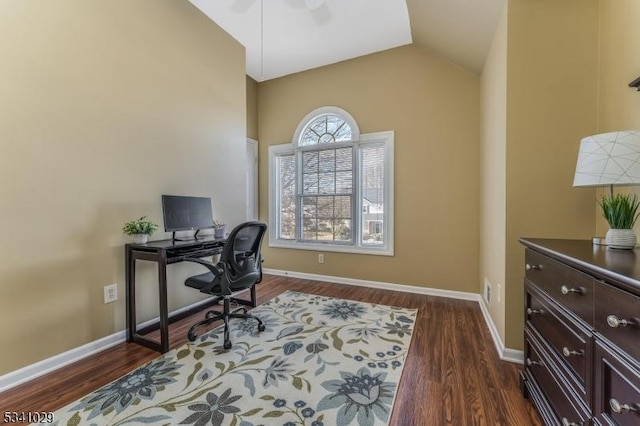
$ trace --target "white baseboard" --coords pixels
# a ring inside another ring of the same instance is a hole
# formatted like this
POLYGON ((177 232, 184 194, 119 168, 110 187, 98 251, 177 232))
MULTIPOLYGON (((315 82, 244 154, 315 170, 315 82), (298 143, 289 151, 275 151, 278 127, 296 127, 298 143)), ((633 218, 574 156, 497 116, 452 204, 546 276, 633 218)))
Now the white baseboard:
POLYGON ((334 283, 405 292, 417 294, 444 297, 462 300, 474 301, 478 303, 482 312, 499 356, 501 360, 522 364, 524 357, 523 351, 506 348, 490 315, 480 295, 475 293, 446 290, 406 285, 348 278, 281 270, 264 268, 264 273, 279 276, 284 276, 319 281, 325 281, 334 283))
POLYGON ((481 296, 478 294, 478 302, 491 335, 501 360, 522 364, 524 361, 524 351, 506 348, 502 340, 495 324, 481 296))
POLYGON ((43 375, 99 352, 125 341, 126 336, 123 330, 113 334, 49 358, 27 366, 7 374, 0 376, 0 392, 2 392, 43 375))
POLYGON ((344 284, 356 286, 390 290, 418 294, 445 297, 463 300, 467 300, 476 301, 479 295, 474 293, 438 289, 391 283, 339 277, 314 274, 265 268, 263 273, 278 276, 284 276, 319 281, 325 281, 333 283, 344 284))
MULTIPOLYGON (((57 355, 24 367, 18 370, 0 376, 0 393, 75 362, 116 345, 126 341, 126 333, 124 329, 115 333, 57 355)), ((197 307, 207 302, 210 299, 206 299, 171 312, 172 315, 197 307)), ((159 320, 159 317, 137 325, 140 328, 150 325, 159 320)))
MULTIPOLYGON (((380 289, 443 297, 478 302, 501 360, 518 363, 523 363, 523 352, 505 347, 493 321, 479 294, 473 293, 413 286, 400 284, 355 279, 264 268, 264 273, 279 276, 285 276, 304 279, 380 289)), ((121 343, 125 342, 127 333, 123 330, 97 340, 6 374, 0 377, 0 393, 87 357, 121 343)), ((171 312, 175 314, 197 307, 209 301, 206 299, 171 312)), ((158 321, 158 317, 138 325, 139 329, 158 321)))

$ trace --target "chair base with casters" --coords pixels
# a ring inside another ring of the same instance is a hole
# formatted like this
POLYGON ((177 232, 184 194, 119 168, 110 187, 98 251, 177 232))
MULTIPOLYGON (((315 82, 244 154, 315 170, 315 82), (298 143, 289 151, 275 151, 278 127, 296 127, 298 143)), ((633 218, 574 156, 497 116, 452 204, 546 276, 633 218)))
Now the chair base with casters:
POLYGON ((225 296, 221 298, 217 298, 218 300, 222 299, 223 303, 223 312, 220 312, 212 310, 207 312, 204 319, 191 326, 188 332, 188 339, 193 342, 197 339, 196 329, 200 326, 208 324, 221 319, 224 321, 224 340, 223 345, 224 349, 230 349, 232 345, 229 334, 229 320, 234 318, 243 319, 252 319, 258 321, 258 331, 261 332, 265 330, 265 326, 261 320, 257 317, 248 313, 246 307, 240 306, 232 311, 230 307, 232 301, 238 300, 229 296, 225 296), (242 311, 242 313, 237 312, 242 311))

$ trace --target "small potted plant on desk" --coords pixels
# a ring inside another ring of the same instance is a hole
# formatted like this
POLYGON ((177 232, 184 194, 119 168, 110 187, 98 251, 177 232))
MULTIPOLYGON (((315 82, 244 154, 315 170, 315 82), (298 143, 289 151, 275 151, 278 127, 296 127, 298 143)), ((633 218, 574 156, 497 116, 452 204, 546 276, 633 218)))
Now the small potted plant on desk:
POLYGON ((606 245, 611 248, 620 249, 634 249, 637 239, 633 227, 640 214, 639 209, 640 203, 635 194, 616 194, 609 197, 603 197, 599 203, 603 211, 603 215, 608 223, 610 228, 606 235, 606 245))
POLYGON ((148 240, 148 236, 150 235, 158 229, 158 225, 152 222, 145 217, 147 216, 142 216, 141 218, 127 222, 122 229, 124 233, 128 235, 132 235, 134 243, 141 244, 145 244, 148 240))

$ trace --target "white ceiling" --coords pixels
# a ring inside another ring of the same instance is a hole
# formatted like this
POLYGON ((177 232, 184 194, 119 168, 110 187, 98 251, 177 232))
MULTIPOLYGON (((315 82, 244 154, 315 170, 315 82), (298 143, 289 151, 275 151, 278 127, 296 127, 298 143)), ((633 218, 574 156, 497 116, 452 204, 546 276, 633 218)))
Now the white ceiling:
POLYGON ((481 71, 504 0, 189 0, 197 7, 246 47, 247 63, 247 74, 258 81, 263 81, 415 42, 477 73, 481 71))

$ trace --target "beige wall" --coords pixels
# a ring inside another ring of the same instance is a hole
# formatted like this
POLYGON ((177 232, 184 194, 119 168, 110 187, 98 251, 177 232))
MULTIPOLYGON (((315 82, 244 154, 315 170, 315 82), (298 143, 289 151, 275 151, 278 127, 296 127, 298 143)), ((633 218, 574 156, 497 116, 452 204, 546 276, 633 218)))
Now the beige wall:
POLYGON ((580 139, 595 132, 597 128, 598 0, 510 0, 508 7, 507 98, 506 215, 506 292, 505 296, 506 346, 512 348, 522 348, 522 315, 524 248, 517 242, 517 237, 590 238, 595 230, 593 207, 595 194, 594 190, 571 187, 580 139))
MULTIPOLYGON (((640 76, 640 58, 637 54, 640 50, 640 27, 637 22, 640 12, 640 3, 636 0, 601 0, 600 34, 599 99, 599 124, 598 133, 621 130, 640 130, 640 93, 634 88, 628 87, 628 83, 640 76)), ((602 217, 600 208, 596 206, 597 230, 597 235, 604 235, 609 228, 606 222, 602 217)), ((616 191, 632 190, 640 195, 640 188, 618 188, 616 191)), ((640 223, 636 223, 636 233, 640 232, 640 223)), ((598 196, 602 196, 605 192, 600 191, 598 196)))
POLYGON ((628 83, 640 76, 640 56, 636 53, 640 52, 640 26, 637 21, 640 16, 640 3, 636 0, 600 0, 601 5, 600 32, 600 65, 599 86, 600 90, 599 105, 599 131, 604 132, 629 129, 636 130, 640 129, 640 95, 635 88, 628 87, 628 83))
POLYGON ((504 339, 505 320, 504 311, 506 216, 506 152, 507 86, 507 6, 505 6, 494 34, 493 41, 481 76, 482 98, 482 139, 481 164, 482 175, 480 221, 480 281, 479 293, 484 295, 484 283, 486 279, 491 287, 492 298, 487 307, 501 337, 504 339))
MULTIPOLYGON (((213 196, 215 216, 232 224, 245 215, 244 170, 229 165, 244 163, 246 128, 244 48, 189 3, 170 0, 139 0, 131 2, 4 0, 0 4, 0 55, 2 62, 0 69, 0 217, 3 223, 0 247, 0 339, 4 348, 0 361, 0 375, 125 329, 123 245, 129 239, 120 232, 125 221, 145 215, 162 224, 160 194, 167 193, 213 196), (118 283, 120 301, 103 305, 103 285, 118 283)), ((148 263, 138 268, 141 286, 139 294, 141 321, 157 315, 155 269, 148 263)), ((200 268, 175 265, 169 268, 171 309, 193 302, 198 296, 183 287, 182 278, 200 268)))
POLYGON ((395 130, 395 253, 394 257, 332 253, 325 253, 325 264, 317 264, 317 252, 264 247, 265 265, 270 268, 461 291, 477 292, 479 230, 478 219, 479 198, 480 84, 478 76, 414 46, 405 46, 259 84, 260 194, 260 218, 268 221, 268 146, 290 142, 297 125, 311 111, 321 106, 332 105, 343 108, 354 117, 362 133, 395 130))

